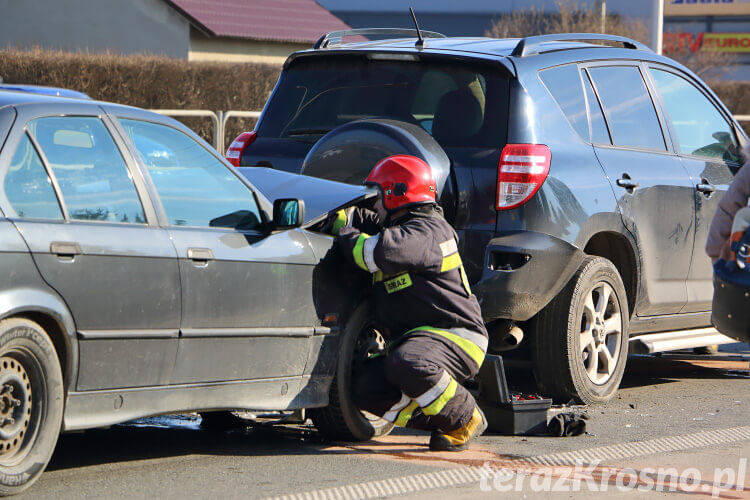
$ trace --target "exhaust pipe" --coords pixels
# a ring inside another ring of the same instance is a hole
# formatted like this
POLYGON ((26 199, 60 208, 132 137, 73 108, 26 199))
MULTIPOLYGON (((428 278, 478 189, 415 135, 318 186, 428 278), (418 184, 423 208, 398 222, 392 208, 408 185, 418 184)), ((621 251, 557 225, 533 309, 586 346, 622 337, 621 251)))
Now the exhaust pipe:
POLYGON ((511 350, 519 346, 524 337, 523 330, 510 320, 498 320, 487 325, 489 336, 489 349, 496 352, 511 350))

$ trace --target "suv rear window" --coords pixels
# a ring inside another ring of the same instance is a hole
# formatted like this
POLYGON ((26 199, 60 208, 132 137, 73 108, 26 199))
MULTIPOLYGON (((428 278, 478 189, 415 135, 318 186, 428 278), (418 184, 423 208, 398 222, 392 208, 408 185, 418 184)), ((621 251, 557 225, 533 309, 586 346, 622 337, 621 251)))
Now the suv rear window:
POLYGON ((586 110, 586 104, 583 93, 579 71, 577 65, 568 65, 549 69, 540 72, 540 77, 562 110, 569 122, 579 135, 582 138, 588 142, 589 138, 588 122, 586 110))
POLYGON ((444 147, 478 147, 499 148, 505 143, 507 122, 508 80, 497 70, 484 65, 470 65, 432 60, 410 61, 372 60, 361 57, 338 57, 300 59, 283 73, 258 129, 259 137, 314 140, 336 127, 354 120, 370 118, 387 118, 420 125, 444 147))

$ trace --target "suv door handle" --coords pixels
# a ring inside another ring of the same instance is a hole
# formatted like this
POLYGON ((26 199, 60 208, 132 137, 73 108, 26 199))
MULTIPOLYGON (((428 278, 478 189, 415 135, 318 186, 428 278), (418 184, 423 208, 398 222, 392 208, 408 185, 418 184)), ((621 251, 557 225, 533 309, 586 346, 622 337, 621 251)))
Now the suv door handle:
POLYGON ((82 253, 80 246, 74 242, 52 242, 50 245, 50 253, 57 255, 60 260, 73 260, 75 256, 82 253))
POLYGON ((629 175, 626 172, 621 178, 616 181, 617 185, 624 188, 629 191, 631 191, 638 187, 639 184, 635 181, 631 179, 629 175))
POLYGON ((201 264, 206 265, 209 260, 213 260, 214 256, 211 250, 206 248, 187 248, 187 258, 191 260, 197 264, 201 264))
POLYGON ((696 187, 697 190, 703 193, 708 197, 716 191, 716 187, 709 182, 709 181, 705 179, 701 179, 701 183, 697 184, 696 187))

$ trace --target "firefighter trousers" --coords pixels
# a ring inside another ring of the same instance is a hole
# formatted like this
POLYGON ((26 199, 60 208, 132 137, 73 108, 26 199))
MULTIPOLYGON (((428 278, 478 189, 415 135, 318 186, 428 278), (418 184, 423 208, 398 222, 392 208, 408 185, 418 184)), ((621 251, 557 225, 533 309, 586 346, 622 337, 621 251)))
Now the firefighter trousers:
POLYGON ((428 332, 415 331, 398 340, 394 346, 389 347, 387 354, 366 360, 352 381, 354 402, 359 408, 386 419, 400 426, 428 430, 452 431, 465 425, 471 418, 476 404, 473 397, 461 383, 477 374, 479 368, 477 361, 463 352, 460 346, 428 332))

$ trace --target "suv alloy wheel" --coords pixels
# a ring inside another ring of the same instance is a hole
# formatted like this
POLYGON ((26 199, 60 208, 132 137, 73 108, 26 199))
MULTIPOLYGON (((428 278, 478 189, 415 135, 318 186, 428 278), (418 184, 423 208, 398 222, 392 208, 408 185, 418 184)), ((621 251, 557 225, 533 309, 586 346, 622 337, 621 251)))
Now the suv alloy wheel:
POLYGON ((573 399, 587 404, 605 402, 612 398, 622 379, 627 358, 629 314, 626 292, 618 271, 610 261, 604 258, 591 256, 586 258, 562 292, 544 309, 540 312, 534 323, 534 340, 532 348, 532 359, 538 386, 542 392, 563 403, 573 399))

